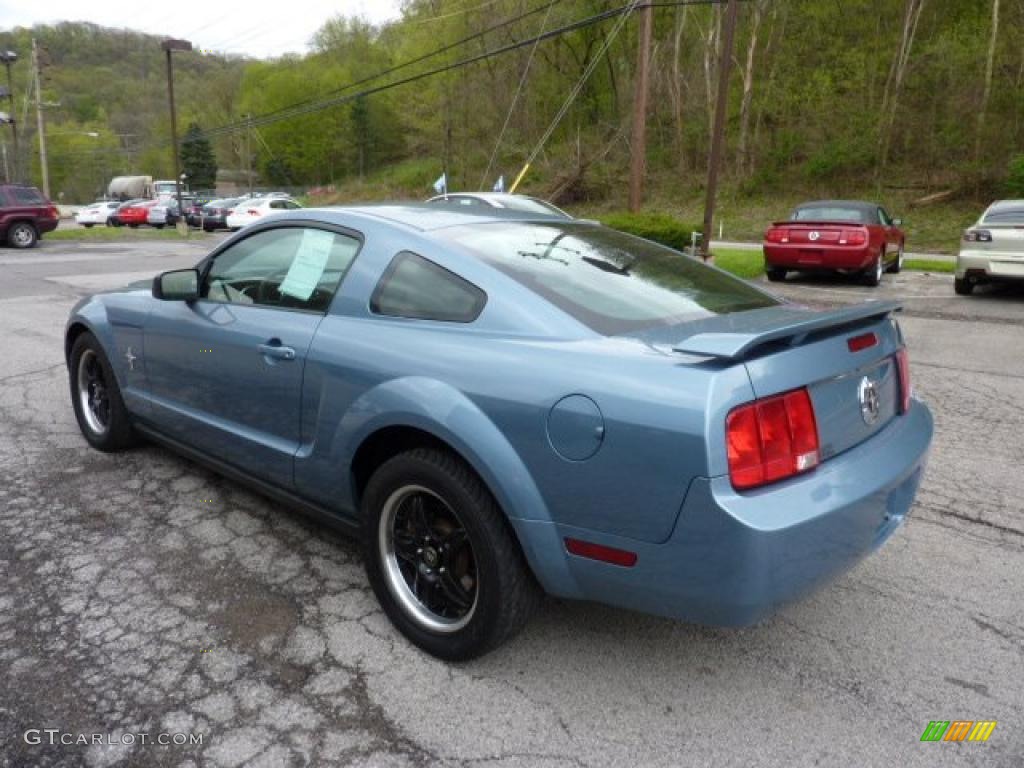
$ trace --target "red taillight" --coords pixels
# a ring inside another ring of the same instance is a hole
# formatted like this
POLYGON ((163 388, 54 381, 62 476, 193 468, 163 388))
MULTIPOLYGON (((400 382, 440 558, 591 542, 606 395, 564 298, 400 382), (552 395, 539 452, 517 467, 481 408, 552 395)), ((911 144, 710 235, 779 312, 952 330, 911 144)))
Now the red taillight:
POLYGON ((573 538, 565 538, 565 545, 567 552, 577 556, 609 563, 625 567, 633 567, 637 561, 637 553, 597 544, 573 538))
POLYGON ((49 218, 55 219, 59 219, 59 209, 55 206, 49 206, 48 212, 49 218))
POLYGON ((766 231, 765 240, 772 243, 778 243, 785 242, 787 233, 785 229, 773 228, 766 231))
POLYGON ((250 209, 246 212, 250 215, 256 216, 259 215, 259 211, 255 209, 250 209))
POLYGON ((730 412, 726 421, 727 454, 731 481, 736 489, 747 489, 773 482, 813 469, 820 461, 818 434, 813 407, 807 389, 803 388, 743 405, 730 412))
POLYGON ((870 332, 847 339, 848 349, 852 352, 857 352, 875 346, 878 342, 876 334, 872 332, 870 332))
POLYGON ((850 230, 842 230, 840 234, 839 244, 856 245, 862 245, 866 243, 868 238, 866 231, 859 229, 854 229, 850 230))
POLYGON ((897 352, 896 357, 900 389, 900 412, 905 413, 910 410, 912 389, 909 365, 909 359, 906 347, 903 347, 897 352))

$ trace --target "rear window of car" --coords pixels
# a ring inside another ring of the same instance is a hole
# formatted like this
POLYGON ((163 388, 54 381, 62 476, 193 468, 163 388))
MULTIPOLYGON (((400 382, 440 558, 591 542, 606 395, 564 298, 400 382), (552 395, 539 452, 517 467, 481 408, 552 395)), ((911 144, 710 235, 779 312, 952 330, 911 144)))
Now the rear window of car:
POLYGON ((874 223, 871 211, 853 207, 835 206, 815 206, 796 209, 791 215, 790 220, 795 221, 835 221, 868 224, 874 223))
POLYGON ((11 205, 41 205, 45 203, 45 200, 40 192, 33 187, 21 187, 14 186, 6 188, 6 195, 8 200, 11 205))
POLYGON ((1024 225, 1024 206, 1017 208, 1002 208, 991 211, 984 216, 983 223, 990 224, 1017 224, 1024 225))
POLYGON ((464 248, 600 334, 611 335, 624 334, 710 316, 778 305, 779 301, 732 276, 709 267, 674 250, 608 228, 567 221, 543 222, 490 222, 437 230, 439 235, 464 248))
POLYGON ((402 252, 395 256, 371 297, 371 311, 381 315, 451 322, 470 323, 479 316, 486 302, 486 294, 478 287, 438 265, 414 253, 402 252))

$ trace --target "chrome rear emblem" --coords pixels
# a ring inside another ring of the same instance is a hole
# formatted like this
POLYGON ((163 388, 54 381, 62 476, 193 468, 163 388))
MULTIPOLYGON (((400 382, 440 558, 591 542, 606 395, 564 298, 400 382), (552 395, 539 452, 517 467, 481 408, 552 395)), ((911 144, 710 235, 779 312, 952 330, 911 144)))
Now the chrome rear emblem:
POLYGON ((811 231, 808 236, 809 241, 817 241, 820 237, 820 233, 817 231, 811 231))
POLYGON ((876 388, 873 382, 866 376, 861 379, 858 389, 858 396, 862 418, 867 425, 872 425, 878 420, 880 413, 880 399, 876 388))

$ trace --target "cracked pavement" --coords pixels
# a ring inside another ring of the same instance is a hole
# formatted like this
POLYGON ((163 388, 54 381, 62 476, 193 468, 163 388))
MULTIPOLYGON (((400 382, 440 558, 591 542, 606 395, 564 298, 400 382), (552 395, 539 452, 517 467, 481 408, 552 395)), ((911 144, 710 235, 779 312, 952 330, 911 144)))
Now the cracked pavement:
MULTIPOLYGON (((196 243, 148 242, 118 245, 50 243, 30 252, 0 251, 0 327, 5 341, 0 393, 0 766, 213 766, 542 766, 1020 766, 1024 759, 1024 474, 1018 470, 1024 438, 1024 291, 963 299, 952 297, 951 276, 887 275, 885 294, 913 296, 901 321, 909 342, 915 387, 936 414, 936 439, 924 484, 908 522, 883 549, 832 585, 752 629, 719 631, 597 606, 550 600, 518 639, 479 661, 453 666, 429 658, 405 642, 388 624, 367 585, 356 543, 160 448, 147 446, 119 455, 98 454, 81 439, 70 407, 61 338, 67 312, 78 295, 197 261, 212 241, 196 243), (27 744, 25 730, 52 728, 71 734, 195 733, 202 745, 27 744), (921 732, 935 719, 996 719, 999 723, 986 744, 920 743, 921 732)), ((782 292, 816 304, 860 300, 871 292, 837 281, 801 281, 783 285, 782 292)))

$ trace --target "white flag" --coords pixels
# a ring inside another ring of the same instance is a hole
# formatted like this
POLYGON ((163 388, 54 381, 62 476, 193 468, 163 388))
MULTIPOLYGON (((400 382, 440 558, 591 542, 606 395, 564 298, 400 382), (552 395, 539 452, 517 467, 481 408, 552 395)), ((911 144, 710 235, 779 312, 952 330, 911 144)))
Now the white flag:
POLYGON ((505 190, 504 177, 502 174, 498 179, 494 186, 492 191, 499 193, 503 193, 505 190))
POLYGON ((447 184, 446 173, 442 173, 442 175, 434 182, 433 187, 435 191, 439 194, 447 194, 447 184))

